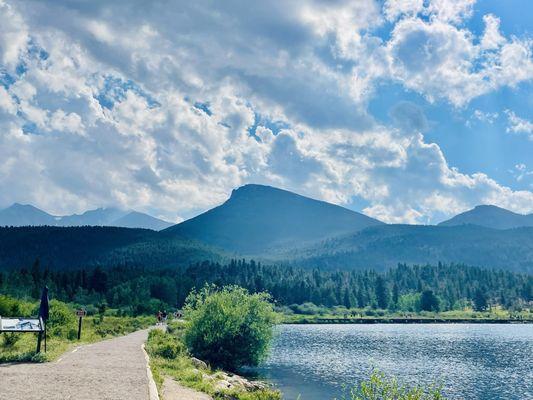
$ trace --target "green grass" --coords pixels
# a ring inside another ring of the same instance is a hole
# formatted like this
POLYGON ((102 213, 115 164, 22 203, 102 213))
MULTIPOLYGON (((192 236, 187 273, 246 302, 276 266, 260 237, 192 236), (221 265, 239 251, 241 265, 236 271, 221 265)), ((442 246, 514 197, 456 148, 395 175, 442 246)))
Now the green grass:
POLYGON ((512 312, 496 307, 491 309, 490 311, 478 312, 471 309, 443 311, 439 312, 429 312, 425 311, 419 312, 407 312, 365 308, 363 309, 348 309, 341 307, 326 309, 321 309, 320 312, 309 314, 300 314, 284 312, 281 313, 281 321, 286 324, 291 323, 313 323, 321 319, 362 319, 366 318, 375 319, 402 318, 453 319, 470 319, 474 321, 499 319, 498 320, 518 319, 519 318, 524 321, 533 321, 533 314, 530 310, 526 310, 519 312, 512 312))
POLYGON ((77 319, 69 319, 64 326, 52 326, 47 333, 47 352, 44 354, 44 339, 40 354, 36 354, 37 334, 20 333, 12 334, 0 333, 0 363, 25 361, 36 362, 52 361, 71 348, 77 345, 91 343, 117 336, 128 334, 137 330, 146 328, 153 324, 153 317, 122 317, 104 316, 103 320, 99 316, 83 318, 83 322, 81 340, 77 341, 77 319), (6 343, 15 335, 19 339, 13 344, 6 343))
POLYGON ((216 383, 222 377, 222 372, 209 368, 205 369, 195 367, 183 343, 183 338, 185 326, 184 322, 174 321, 169 324, 169 328, 167 333, 160 330, 154 330, 150 331, 146 347, 147 352, 150 356, 150 364, 156 385, 161 388, 165 376, 171 377, 184 386, 209 394, 215 399, 256 400, 281 400, 281 392, 269 389, 252 391, 240 390, 217 390, 216 383))

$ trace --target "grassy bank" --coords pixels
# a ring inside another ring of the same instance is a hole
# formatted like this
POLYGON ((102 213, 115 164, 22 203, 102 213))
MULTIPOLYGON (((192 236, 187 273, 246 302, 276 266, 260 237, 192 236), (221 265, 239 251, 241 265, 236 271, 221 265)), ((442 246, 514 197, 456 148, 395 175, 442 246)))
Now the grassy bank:
POLYGON ((438 312, 399 312, 387 310, 373 309, 347 309, 343 307, 327 308, 320 308, 316 307, 310 313, 303 312, 299 313, 287 312, 285 308, 281 313, 281 322, 285 324, 341 323, 422 323, 426 322, 459 323, 519 323, 523 322, 528 323, 533 323, 533 312, 530 310, 525 310, 518 312, 512 312, 498 308, 494 308, 490 311, 480 312, 469 309, 463 310, 454 310, 438 312))
MULTIPOLYGON (((110 315, 112 310, 96 315, 85 317, 83 321, 81 338, 77 341, 78 321, 74 313, 74 308, 65 303, 53 300, 50 304, 50 318, 47 324, 47 353, 44 352, 44 340, 40 353, 36 353, 37 334, 23 333, 0 333, 0 363, 7 362, 18 362, 22 361, 43 362, 54 360, 70 348, 82 344, 92 343, 117 336, 124 335, 149 326, 153 324, 154 318, 145 316, 137 317, 122 317, 110 315)), ((1 302, 3 315, 22 316, 36 315, 37 303, 14 299, 2 295, 1 302)))
POLYGON ((191 358, 186 350, 183 340, 185 324, 178 321, 174 321, 169 324, 167 333, 160 330, 152 330, 147 341, 146 349, 150 357, 150 365, 157 385, 160 389, 166 376, 174 379, 184 386, 209 394, 215 399, 256 400, 281 400, 281 394, 277 391, 270 389, 263 384, 247 381, 235 375, 212 369, 208 366, 191 358))

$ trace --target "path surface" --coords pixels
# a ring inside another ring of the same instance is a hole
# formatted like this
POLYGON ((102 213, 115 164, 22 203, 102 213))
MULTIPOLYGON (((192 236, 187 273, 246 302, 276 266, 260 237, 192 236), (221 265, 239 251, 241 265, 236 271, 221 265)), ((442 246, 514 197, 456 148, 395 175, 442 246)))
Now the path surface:
POLYGON ((29 400, 45 399, 64 400, 68 399, 85 400, 149 400, 149 384, 146 360, 141 346, 147 338, 147 330, 143 330, 121 337, 83 346, 66 353, 55 362, 39 364, 22 364, 0 365, 0 399, 29 400))
POLYGON ((162 396, 163 400, 212 400, 212 397, 204 393, 199 392, 192 389, 181 386, 180 384, 168 377, 166 377, 163 384, 162 391, 162 396))

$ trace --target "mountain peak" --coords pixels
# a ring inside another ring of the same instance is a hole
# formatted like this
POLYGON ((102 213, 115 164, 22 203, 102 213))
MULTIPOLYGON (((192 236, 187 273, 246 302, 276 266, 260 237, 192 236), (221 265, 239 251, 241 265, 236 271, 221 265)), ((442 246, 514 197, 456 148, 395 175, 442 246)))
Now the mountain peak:
POLYGON ((86 211, 80 214, 75 214, 63 216, 53 216, 39 209, 32 205, 26 204, 15 203, 4 210, 0 210, 0 226, 40 226, 44 225, 57 226, 114 226, 160 230, 171 226, 172 224, 145 214, 129 210, 124 210, 113 207, 102 207, 95 209, 86 211))
POLYGON ((264 185, 249 184, 233 190, 231 196, 225 203, 198 216, 167 229, 168 233, 203 241, 209 244, 245 254, 257 254, 269 248, 311 242, 342 234, 353 233, 370 226, 382 224, 381 222, 367 216, 327 202, 316 200, 281 189, 264 185))
POLYGON ((487 227, 497 229, 509 229, 513 228, 533 226, 533 214, 526 215, 513 212, 495 205, 479 205, 465 212, 461 213, 446 221, 441 222, 439 225, 446 226, 453 226, 469 224, 487 227))
POLYGON ((266 193, 275 191, 282 192, 292 193, 292 192, 266 185, 256 184, 246 184, 244 185, 232 190, 230 197, 230 199, 241 195, 266 193))

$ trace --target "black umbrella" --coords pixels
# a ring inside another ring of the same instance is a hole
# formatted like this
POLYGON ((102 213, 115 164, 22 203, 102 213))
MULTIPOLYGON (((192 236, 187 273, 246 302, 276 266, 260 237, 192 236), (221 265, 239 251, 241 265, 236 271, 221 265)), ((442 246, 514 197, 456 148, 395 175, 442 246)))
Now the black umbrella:
POLYGON ((44 345, 45 353, 47 348, 46 343, 46 321, 48 320, 49 316, 49 300, 48 293, 49 289, 45 285, 42 292, 40 305, 39 310, 39 317, 40 319, 41 317, 44 322, 44 345))

